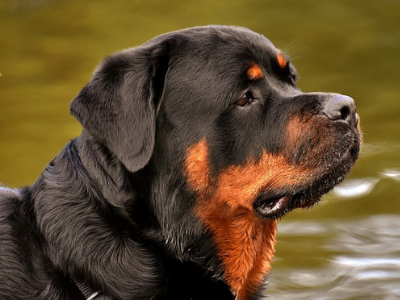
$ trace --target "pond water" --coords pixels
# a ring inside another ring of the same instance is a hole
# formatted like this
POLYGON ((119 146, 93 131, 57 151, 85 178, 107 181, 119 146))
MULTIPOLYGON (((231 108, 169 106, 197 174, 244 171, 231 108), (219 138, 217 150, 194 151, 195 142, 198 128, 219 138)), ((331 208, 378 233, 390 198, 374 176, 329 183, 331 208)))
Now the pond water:
POLYGON ((299 86, 305 91, 331 91, 350 95, 355 99, 364 134, 364 145, 360 159, 347 181, 326 196, 316 208, 291 213, 280 221, 277 250, 268 290, 271 299, 400 299, 400 25, 400 0, 307 1, 231 0, 181 1, 163 0, 110 1, 46 0, 2 0, 0 6, 0 181, 5 185, 16 187, 33 183, 41 171, 69 140, 80 133, 81 127, 69 114, 69 102, 87 82, 94 68, 103 57, 113 52, 140 44, 158 34, 186 27, 209 24, 234 24, 248 27, 265 35, 278 47, 290 54, 300 75, 299 86))

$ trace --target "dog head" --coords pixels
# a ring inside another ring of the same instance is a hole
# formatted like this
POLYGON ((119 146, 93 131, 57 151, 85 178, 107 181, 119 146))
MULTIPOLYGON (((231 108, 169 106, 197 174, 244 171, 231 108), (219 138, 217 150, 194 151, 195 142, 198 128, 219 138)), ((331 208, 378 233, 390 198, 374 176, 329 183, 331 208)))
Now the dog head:
POLYGON ((151 184, 157 184, 148 200, 161 229, 174 237, 176 249, 189 249, 187 240, 199 241, 198 237, 207 233, 216 249, 219 263, 225 280, 240 299, 245 299, 255 291, 269 269, 274 247, 277 219, 295 208, 312 206, 326 193, 343 180, 357 159, 360 148, 359 122, 354 103, 350 97, 328 93, 303 93, 296 86, 297 73, 289 58, 263 36, 244 28, 217 26, 208 26, 189 29, 162 35, 140 46, 110 56, 98 68, 91 81, 71 103, 71 112, 82 124, 85 130, 104 145, 132 174, 151 165, 151 184), (193 228, 192 219, 198 220, 198 230, 193 228))

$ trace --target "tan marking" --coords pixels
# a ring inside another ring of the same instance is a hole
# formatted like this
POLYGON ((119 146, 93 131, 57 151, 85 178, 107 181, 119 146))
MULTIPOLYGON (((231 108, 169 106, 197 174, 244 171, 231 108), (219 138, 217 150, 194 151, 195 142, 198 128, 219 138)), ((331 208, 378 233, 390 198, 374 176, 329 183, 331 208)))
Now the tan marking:
POLYGON ((285 58, 282 53, 278 52, 277 56, 277 60, 279 65, 282 69, 286 68, 287 64, 287 62, 285 58))
POLYGON ((247 69, 247 77, 251 80, 258 80, 262 78, 264 76, 262 70, 260 66, 254 63, 247 69))
POLYGON ((207 146, 204 139, 202 141, 188 149, 188 155, 185 162, 185 168, 188 173, 190 173, 190 176, 188 176, 188 182, 192 188, 196 191, 200 193, 205 191, 210 188, 211 184, 210 171, 208 160, 208 151, 207 146))
MULTIPOLYGON (((333 127, 329 127, 329 121, 325 116, 319 115, 304 116, 301 118, 297 116, 291 118, 287 124, 285 136, 286 145, 284 150, 287 157, 292 157, 296 154, 301 153, 300 161, 303 166, 314 170, 314 174, 319 173, 319 177, 322 176, 322 172, 326 173, 328 170, 322 158, 333 149, 337 147, 335 143, 339 137, 338 138, 338 133, 333 127), (307 144, 307 148, 303 146, 307 144)), ((308 181, 304 181, 305 184, 308 181)))
POLYGON ((274 250, 277 221, 259 218, 254 211, 253 203, 261 190, 286 187, 307 181, 311 171, 297 166, 290 165, 283 156, 269 154, 264 152, 260 160, 249 160, 246 164, 238 166, 231 166, 220 172, 215 180, 211 180, 209 163, 207 142, 205 138, 188 149, 185 165, 185 170, 189 185, 198 194, 196 213, 213 235, 214 242, 216 243, 224 271, 224 279, 237 294, 237 300, 246 300, 264 280, 270 269, 274 250))

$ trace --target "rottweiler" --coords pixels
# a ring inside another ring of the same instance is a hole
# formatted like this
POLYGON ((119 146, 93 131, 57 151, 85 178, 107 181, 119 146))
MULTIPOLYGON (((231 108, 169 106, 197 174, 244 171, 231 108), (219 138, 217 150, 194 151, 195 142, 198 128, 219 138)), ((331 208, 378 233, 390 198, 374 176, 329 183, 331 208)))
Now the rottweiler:
POLYGON ((297 73, 289 58, 263 36, 245 28, 226 26, 206 26, 181 30, 159 36, 142 45, 109 56, 98 67, 90 81, 73 100, 70 107, 72 115, 82 124, 83 130, 80 136, 72 141, 52 160, 32 186, 16 189, 0 188, 0 299, 231 299, 244 300, 261 299, 273 256, 278 219, 294 209, 312 207, 326 193, 345 178, 359 155, 361 140, 358 115, 352 98, 340 94, 319 92, 303 93, 296 87, 297 73))

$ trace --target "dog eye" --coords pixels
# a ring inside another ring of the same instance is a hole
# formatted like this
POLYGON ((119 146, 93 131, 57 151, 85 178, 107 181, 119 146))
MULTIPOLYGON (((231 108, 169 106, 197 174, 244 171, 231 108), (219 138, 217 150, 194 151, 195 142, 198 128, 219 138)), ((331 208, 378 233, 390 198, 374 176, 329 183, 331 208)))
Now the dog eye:
POLYGON ((239 99, 236 103, 236 105, 241 106, 245 106, 249 104, 254 100, 253 96, 251 92, 248 92, 244 94, 241 99, 239 99))

